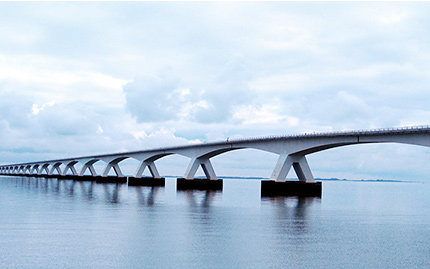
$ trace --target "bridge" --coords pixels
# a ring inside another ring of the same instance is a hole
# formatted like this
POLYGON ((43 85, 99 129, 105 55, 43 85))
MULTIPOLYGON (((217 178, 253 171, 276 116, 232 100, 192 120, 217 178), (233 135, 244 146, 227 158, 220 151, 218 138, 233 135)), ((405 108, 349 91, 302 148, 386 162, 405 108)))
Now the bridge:
POLYGON ((160 176, 155 162, 166 156, 176 154, 188 157, 190 161, 183 178, 177 178, 177 189, 222 189, 222 180, 217 177, 210 160, 213 157, 233 150, 246 149, 255 149, 273 153, 279 156, 269 180, 262 181, 262 194, 311 195, 321 195, 321 182, 316 182, 306 159, 306 155, 325 150, 338 147, 358 144, 381 143, 400 143, 430 147, 430 126, 415 126, 396 128, 349 131, 318 133, 307 133, 303 134, 237 139, 215 142, 125 152, 40 161, 12 164, 0 165, 0 174, 5 175, 40 177, 72 178, 78 180, 95 180, 101 182, 127 182, 131 185, 164 185, 164 179, 160 176), (139 164, 133 176, 125 177, 120 166, 121 162, 130 158, 138 160, 139 164), (293 167, 299 181, 285 181, 288 173, 293 167), (103 162, 106 166, 101 174, 97 173, 93 165, 98 162, 103 162), (196 171, 201 167, 206 177, 205 179, 195 178, 196 171), (149 170, 151 177, 142 177, 145 168, 149 170), (115 173, 115 177, 108 176, 111 170, 115 173), (76 169, 79 164, 80 170, 76 169))

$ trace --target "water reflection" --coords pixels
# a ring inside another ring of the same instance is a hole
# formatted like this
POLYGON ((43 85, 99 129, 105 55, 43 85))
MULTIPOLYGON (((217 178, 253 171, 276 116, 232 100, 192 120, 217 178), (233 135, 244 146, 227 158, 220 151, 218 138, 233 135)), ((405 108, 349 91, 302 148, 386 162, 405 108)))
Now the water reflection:
POLYGON ((103 186, 104 193, 106 202, 114 204, 118 204, 120 202, 119 195, 119 191, 121 187, 122 184, 118 184, 113 183, 115 184, 102 184, 103 186))
POLYGON ((207 212, 210 208, 212 204, 217 193, 216 191, 202 191, 190 190, 186 190, 184 191, 180 191, 180 193, 184 195, 187 200, 190 207, 191 208, 201 208, 205 210, 207 212))
POLYGON ((302 234, 308 232, 309 218, 309 211, 314 203, 320 203, 321 199, 316 197, 273 197, 269 198, 265 197, 261 202, 269 202, 274 211, 276 216, 273 220, 278 229, 279 229, 286 234, 302 234))
POLYGON ((74 195, 74 187, 76 183, 76 181, 70 180, 61 180, 59 184, 63 183, 64 187, 64 190, 67 196, 73 197, 74 195))
POLYGON ((94 197, 93 195, 94 187, 95 183, 92 181, 88 183, 90 184, 86 184, 82 181, 80 181, 79 184, 81 191, 81 193, 83 193, 85 198, 89 201, 92 201, 94 197), (86 186, 87 185, 89 186, 86 186))
POLYGON ((152 206, 154 206, 156 197, 161 187, 153 187, 129 186, 129 189, 133 187, 136 193, 137 199, 139 205, 152 206))
POLYGON ((55 178, 41 178, 19 177, 15 177, 13 178, 7 178, 2 180, 2 184, 8 182, 13 184, 17 187, 42 193, 47 195, 52 194, 65 197, 72 199, 79 198, 86 201, 93 201, 97 199, 97 197, 104 197, 104 202, 112 204, 116 204, 120 203, 120 196, 121 184, 97 184, 92 181, 77 181, 68 179, 66 180, 59 180, 55 178), (96 185, 100 185, 100 187, 96 189, 96 185))

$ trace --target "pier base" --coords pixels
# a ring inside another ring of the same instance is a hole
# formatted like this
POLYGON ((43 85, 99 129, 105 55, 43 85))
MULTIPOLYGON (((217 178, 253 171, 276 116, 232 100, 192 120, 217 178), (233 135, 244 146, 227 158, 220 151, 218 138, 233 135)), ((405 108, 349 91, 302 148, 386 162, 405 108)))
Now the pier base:
POLYGON ((138 178, 132 177, 128 177, 128 185, 131 186, 165 186, 165 178, 161 178, 145 177, 138 178))
POLYGON ((127 177, 108 176, 107 177, 97 176, 95 180, 97 184, 98 183, 127 183, 127 177))
POLYGON ((223 188, 223 180, 221 179, 212 180, 206 179, 193 179, 177 178, 177 190, 222 190, 223 188))
POLYGON ((279 182, 271 180, 262 180, 261 183, 261 196, 300 196, 317 197, 321 197, 322 191, 322 182, 312 182, 312 183, 297 181, 291 181, 279 182))
POLYGON ((59 180, 67 180, 84 181, 96 181, 96 177, 88 175, 79 176, 75 175, 65 175, 63 176, 57 176, 56 178, 59 180))

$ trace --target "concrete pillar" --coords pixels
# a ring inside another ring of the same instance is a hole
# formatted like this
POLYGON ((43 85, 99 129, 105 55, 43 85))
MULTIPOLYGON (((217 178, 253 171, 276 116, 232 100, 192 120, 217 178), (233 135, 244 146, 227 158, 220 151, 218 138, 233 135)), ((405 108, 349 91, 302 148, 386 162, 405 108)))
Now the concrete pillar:
POLYGON ((147 162, 147 165, 150 172, 151 173, 152 177, 160 179, 161 177, 155 164, 153 161, 149 161, 151 162, 147 162))
POLYGON ((61 175, 65 176, 70 168, 71 171, 73 176, 77 176, 78 174, 74 166, 77 162, 75 161, 73 162, 71 162, 67 164, 63 171, 61 175))
POLYGON ((36 174, 39 174, 39 165, 33 165, 33 166, 30 171, 30 174, 34 174, 34 171, 36 171, 36 174))
POLYGON ((193 158, 190 162, 186 170, 184 177, 186 179, 193 179, 198 168, 200 164, 200 163, 197 158, 193 158))
POLYGON ((152 161, 148 161, 142 160, 140 164, 139 164, 135 173, 135 178, 141 178, 144 171, 147 166, 153 178, 157 178, 159 179, 161 178, 158 171, 156 166, 154 162, 152 161))
POLYGON ((216 180, 217 178, 215 172, 211 163, 209 159, 201 159, 201 166, 207 178, 212 180, 216 180))
POLYGON ((118 164, 118 162, 112 162, 108 163, 102 175, 102 177, 107 177, 109 172, 111 168, 113 168, 115 172, 118 177, 124 177, 124 176, 118 164))
POLYGON ((60 167, 61 163, 55 163, 51 168, 49 171, 48 175, 52 175, 55 170, 57 171, 58 175, 61 175, 61 171, 60 167))
POLYGON ((49 164, 45 164, 47 165, 41 168, 43 168, 42 171, 44 170, 46 173, 47 175, 49 172, 49 164))
POLYGON ((290 155, 286 154, 281 154, 279 157, 274 170, 271 176, 271 179, 277 181, 285 181, 287 175, 292 165, 292 158, 290 155))
POLYGON ((207 178, 207 179, 216 180, 217 178, 214 170, 209 158, 193 158, 190 162, 185 173, 184 178, 187 179, 193 179, 196 173, 199 166, 201 166, 207 178))
POLYGON ((305 156, 303 155, 297 155, 291 154, 289 155, 285 154, 281 154, 278 159, 277 163, 271 177, 272 180, 279 181, 285 181, 287 175, 291 167, 293 167, 299 180, 303 182, 315 182, 315 181, 305 156))
POLYGON ((45 174, 49 174, 49 169, 48 171, 49 164, 43 164, 41 167, 41 168, 38 173, 38 175, 41 175, 43 172, 44 171, 47 173, 45 174))
POLYGON ((93 177, 97 176, 97 174, 94 168, 93 164, 97 161, 99 160, 93 160, 91 161, 90 161, 84 164, 79 174, 79 176, 83 176, 87 168, 90 172, 93 177))
POLYGON ((293 162, 293 167, 300 181, 305 182, 315 182, 315 181, 310 168, 306 159, 305 156, 300 156, 296 162, 293 162))

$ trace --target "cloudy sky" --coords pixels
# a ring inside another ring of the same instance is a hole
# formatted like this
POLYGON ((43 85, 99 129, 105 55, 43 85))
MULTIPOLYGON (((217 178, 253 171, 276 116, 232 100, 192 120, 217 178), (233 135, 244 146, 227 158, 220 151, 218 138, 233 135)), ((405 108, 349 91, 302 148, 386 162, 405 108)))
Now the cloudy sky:
MULTIPOLYGON (((0 162, 7 163, 132 150, 179 144, 196 143, 231 138, 296 133, 430 124, 430 3, 24 3, 1 3, 0 7, 0 162)), ((313 154, 307 157, 316 177, 407 179, 430 181, 430 149, 407 145, 388 144, 351 146, 313 154)), ((214 157, 213 162, 217 175, 270 176, 277 157, 271 154, 252 150, 243 150, 214 157)), ((162 174, 181 175, 188 161, 185 157, 173 156, 157 161, 162 174)))

